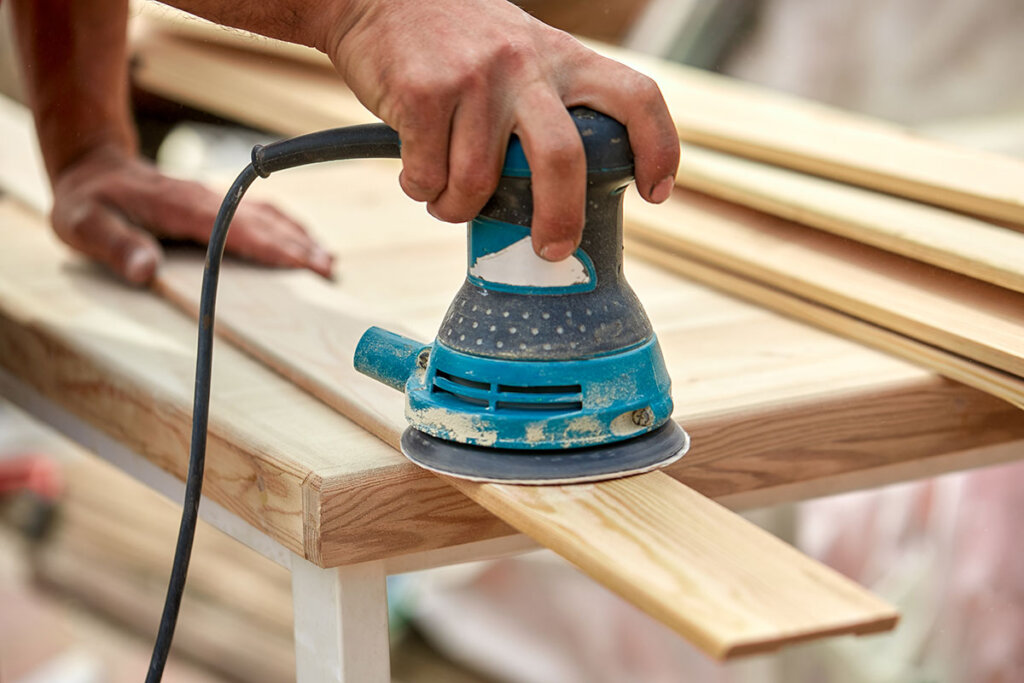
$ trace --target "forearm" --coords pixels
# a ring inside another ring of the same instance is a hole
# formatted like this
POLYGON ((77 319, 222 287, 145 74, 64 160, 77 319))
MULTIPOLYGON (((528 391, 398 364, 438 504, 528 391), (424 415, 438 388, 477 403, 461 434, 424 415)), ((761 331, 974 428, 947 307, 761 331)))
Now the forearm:
POLYGON ((55 180, 64 169, 90 151, 105 147, 133 154, 137 145, 130 113, 126 55, 128 0, 92 0, 85 2, 62 0, 13 0, 15 27, 28 98, 34 114, 41 148, 51 180, 55 180))
POLYGON ((226 2, 222 0, 162 0, 167 4, 195 15, 220 24, 250 31, 268 37, 309 46, 328 53, 348 26, 357 19, 362 10, 361 5, 366 4, 361 0, 258 0, 246 2, 226 2))

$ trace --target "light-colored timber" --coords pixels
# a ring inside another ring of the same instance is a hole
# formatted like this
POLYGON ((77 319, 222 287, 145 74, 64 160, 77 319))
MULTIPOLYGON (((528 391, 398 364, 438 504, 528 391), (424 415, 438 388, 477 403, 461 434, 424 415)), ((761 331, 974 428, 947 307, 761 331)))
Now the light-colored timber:
MULTIPOLYGON (((420 537, 430 525, 421 504, 439 505, 443 528, 459 526, 459 511, 432 495, 412 499, 408 489, 388 505, 381 505, 385 489, 398 494, 404 474, 430 479, 457 496, 455 489, 401 460, 390 467, 379 456, 382 443, 364 453, 351 450, 352 438, 330 438, 331 431, 315 426, 317 411, 297 401, 291 407, 284 402, 296 398, 284 392, 268 412, 266 395, 253 390, 252 377, 232 382, 233 365, 243 372, 246 363, 233 363, 231 350, 222 344, 217 352, 213 415, 206 491, 276 536, 281 534, 284 521, 292 531, 290 546, 300 552, 310 530, 306 520, 318 520, 330 505, 335 517, 359 517, 362 523, 333 530, 352 551, 351 534, 361 534, 362 553, 397 554, 410 539, 423 543, 420 537), (306 460, 287 460, 274 444, 281 430, 295 437, 292 448, 306 460), (323 494, 323 480, 341 470, 359 468, 365 473, 337 482, 345 485, 323 494), (330 456, 313 466, 324 446, 336 452, 345 448, 344 457, 330 456), (294 479, 286 484, 280 467, 290 470, 294 479), (265 519, 253 519, 253 504, 265 519)), ((190 387, 192 352, 189 338, 170 349, 159 343, 159 336, 138 320, 135 325, 118 324, 119 312, 103 315, 113 301, 86 307, 89 317, 55 304, 53 285, 60 286, 62 266, 54 261, 45 294, 49 301, 35 300, 5 311, 0 326, 0 348, 12 371, 28 375, 50 394, 71 402, 91 420, 105 423, 118 436, 181 476, 187 444, 187 392, 190 387), (165 357, 150 375, 157 379, 172 372, 175 393, 181 392, 175 416, 130 385, 123 371, 118 382, 117 366, 147 367, 140 356, 154 348, 165 357), (89 343, 89 352, 101 352, 114 373, 94 372, 74 352, 46 342, 36 329, 41 324, 43 330, 69 325, 89 343), (170 418, 178 427, 164 426, 162 438, 157 425, 170 418), (174 454, 171 462, 156 456, 161 452, 174 454), (117 399, 130 397, 122 408, 117 399)), ((845 592, 862 597, 840 610, 820 610, 816 627, 778 629, 778 645, 799 637, 882 628, 892 624, 895 615, 850 584, 845 592)), ((769 647, 773 637, 763 630, 750 637, 742 629, 723 639, 701 643, 715 656, 742 654, 750 647, 769 647)), ((608 565, 606 573, 613 590, 655 568, 634 562, 608 565)), ((77 295, 90 300, 104 284, 102 276, 89 266, 84 276, 70 283, 77 295), (90 283, 88 275, 99 276, 98 283, 90 283)), ((586 527, 578 526, 575 547, 583 556, 597 539, 586 527)), ((19 259, 38 278, 47 268, 47 262, 28 263, 22 252, 19 259)), ((0 299, 8 305, 19 297, 8 295, 6 279, 0 287, 0 299)), ((832 594, 833 589, 809 582, 804 591, 832 594)), ((656 616, 663 616, 655 601, 646 598, 642 606, 656 616)), ((351 354, 351 348, 333 347, 344 363, 351 354)), ((340 343, 317 334, 313 339, 315 345, 340 343)), ((2 263, 4 273, 25 278, 27 272, 11 273, 10 263, 2 263)), ((147 295, 121 287, 125 294, 151 301, 147 295)), ((795 587, 806 577, 800 570, 791 577, 795 587)), ((773 617, 778 624, 789 624, 784 612, 773 617)), ((37 228, 22 231, 52 240, 37 228)), ((656 490, 647 495, 653 502, 664 498, 656 490)), ((675 508, 670 497, 659 514, 675 508)), ((678 623, 670 622, 685 635, 693 634, 678 623)), ((304 338, 293 330, 292 338, 301 345, 304 338)), ((400 404, 392 424, 401 421, 400 404)), ((265 281, 274 287, 274 279, 264 272, 265 281)), ((358 556, 358 549, 347 554, 348 561, 358 556)), ((688 527, 672 523, 682 534, 688 527)), ((347 383, 348 391, 359 392, 358 388, 347 383)), ((563 552, 567 549, 559 541, 555 545, 563 552)), ((542 543, 548 538, 534 531, 542 543)), ((51 260, 54 251, 43 251, 51 260)), ((14 216, 0 213, 6 221, 14 216)), ((777 609, 769 604, 769 614, 777 609)))
POLYGON ((765 531, 658 471, 623 479, 584 485, 527 487, 448 480, 471 498, 571 561, 590 576, 681 634, 703 651, 719 659, 773 650, 783 645, 835 633, 868 633, 893 628, 896 616, 892 609, 837 573, 812 560, 765 531))
POLYGON ((629 214, 628 229, 633 235, 659 247, 741 273, 972 360, 1024 377, 1024 295, 917 262, 693 192, 678 192, 666 204, 653 208, 633 200, 629 214))
POLYGON ((629 240, 627 244, 629 252, 669 270, 776 311, 849 338, 859 341, 935 371, 944 376, 1000 398, 1024 410, 1024 379, 981 364, 843 313, 760 282, 717 267, 711 266, 639 240, 629 240))
POLYGON ((869 190, 684 143, 676 182, 681 186, 823 230, 891 252, 1020 292, 1024 292, 1024 233, 964 215, 891 195, 869 190))
POLYGON ((1024 161, 930 139, 891 123, 831 107, 718 75, 602 44, 594 44, 594 48, 652 77, 661 87, 682 141, 975 215, 1024 225, 1024 161))

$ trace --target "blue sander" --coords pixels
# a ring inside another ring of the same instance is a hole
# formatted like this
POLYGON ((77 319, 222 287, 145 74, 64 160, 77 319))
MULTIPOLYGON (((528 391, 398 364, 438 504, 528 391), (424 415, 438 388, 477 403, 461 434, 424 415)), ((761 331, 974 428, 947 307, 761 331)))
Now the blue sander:
MULTIPOLYGON (((548 263, 533 254, 529 235, 532 205, 529 167, 518 139, 511 139, 498 190, 470 225, 467 278, 448 311, 435 341, 428 345, 374 327, 358 343, 354 363, 361 372, 406 392, 409 427, 402 435, 402 450, 416 463, 433 471, 474 480, 534 484, 592 481, 648 471, 678 460, 689 447, 688 435, 671 419, 670 380, 650 322, 622 274, 622 196, 633 175, 633 160, 624 126, 585 107, 570 110, 583 141, 588 165, 586 222, 579 249, 561 263, 548 263)), ((254 148, 251 163, 240 173, 225 196, 211 232, 199 304, 199 326, 191 443, 182 516, 168 590, 146 683, 160 682, 172 640, 188 569, 202 489, 209 411, 217 285, 228 231, 239 202, 256 178, 293 167, 335 160, 365 158, 401 158, 398 133, 381 123, 316 132, 254 148)))
POLYGON ((406 393, 406 416, 410 425, 401 438, 402 450, 412 461, 432 471, 473 480, 531 484, 592 481, 648 471, 678 460, 688 448, 688 436, 673 420, 669 377, 655 333, 640 303, 623 276, 622 206, 624 190, 633 178, 633 160, 625 127, 613 119, 583 107, 570 110, 581 136, 587 159, 586 219, 580 246, 569 258, 554 264, 534 255, 530 235, 532 207, 529 167, 518 138, 511 138, 497 191, 469 226, 467 277, 443 319, 436 339, 430 345, 375 327, 363 334, 353 360, 358 371, 406 393))

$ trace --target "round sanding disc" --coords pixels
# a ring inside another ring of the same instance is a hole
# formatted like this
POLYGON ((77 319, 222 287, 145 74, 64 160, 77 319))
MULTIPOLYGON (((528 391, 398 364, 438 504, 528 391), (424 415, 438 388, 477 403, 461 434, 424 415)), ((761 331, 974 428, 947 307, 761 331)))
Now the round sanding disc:
POLYGON ((615 478, 650 471, 668 465, 682 457, 689 448, 689 435, 676 423, 669 419, 664 425, 642 436, 598 446, 551 451, 491 448, 468 445, 436 438, 410 427, 403 434, 401 440, 402 451, 412 461, 428 470, 460 478, 476 481, 538 485, 588 482, 615 478))

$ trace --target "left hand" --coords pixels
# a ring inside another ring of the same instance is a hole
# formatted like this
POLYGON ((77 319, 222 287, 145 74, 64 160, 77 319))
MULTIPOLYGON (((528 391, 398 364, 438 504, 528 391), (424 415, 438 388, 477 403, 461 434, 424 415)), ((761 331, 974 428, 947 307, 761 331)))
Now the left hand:
MULTIPOLYGON (((112 146, 95 148, 62 170, 54 180, 53 227, 60 238, 72 247, 101 262, 127 282, 140 285, 150 283, 163 256, 157 237, 207 242, 222 198, 198 183, 174 179, 161 174, 154 166, 131 153, 112 146)), ((300 225, 271 205, 255 201, 245 201, 238 208, 227 240, 226 251, 264 265, 307 268, 327 278, 331 277, 334 259, 314 241, 300 225)))

